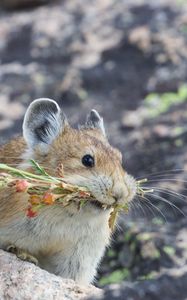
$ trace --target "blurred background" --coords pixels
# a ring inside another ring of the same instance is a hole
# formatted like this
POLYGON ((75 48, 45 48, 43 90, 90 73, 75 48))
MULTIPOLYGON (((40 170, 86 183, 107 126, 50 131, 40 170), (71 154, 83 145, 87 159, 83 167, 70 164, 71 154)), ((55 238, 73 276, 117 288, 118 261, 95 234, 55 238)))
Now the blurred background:
POLYGON ((101 264, 96 282, 97 286, 106 288, 106 299, 161 299, 176 300, 187 299, 187 202, 186 197, 187 143, 187 0, 91 0, 87 1, 77 0, 0 0, 0 144, 21 133, 22 119, 27 106, 34 98, 45 97, 55 99, 64 110, 73 126, 83 123, 89 110, 93 108, 97 109, 104 118, 108 137, 111 143, 122 151, 126 170, 137 178, 148 178, 148 182, 143 186, 155 188, 153 195, 147 194, 145 199, 136 197, 129 215, 121 215, 119 222, 121 227, 114 233, 112 245, 108 250, 101 264))

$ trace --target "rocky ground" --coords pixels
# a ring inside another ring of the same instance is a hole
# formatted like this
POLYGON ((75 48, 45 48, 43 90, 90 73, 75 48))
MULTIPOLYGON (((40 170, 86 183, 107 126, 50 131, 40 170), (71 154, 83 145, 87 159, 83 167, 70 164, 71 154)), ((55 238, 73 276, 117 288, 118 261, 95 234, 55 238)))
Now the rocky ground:
POLYGON ((102 295, 102 291, 90 285, 85 287, 77 284, 72 280, 63 279, 59 277, 49 273, 30 263, 19 260, 16 256, 9 253, 5 253, 4 251, 0 250, 0 300, 6 300, 10 299, 15 300, 58 300, 82 300, 89 297, 91 295, 95 298, 102 295))
MULTIPOLYGON (((100 269, 96 283, 100 287, 110 284, 123 282, 122 286, 117 284, 118 296, 125 295, 136 299, 183 299, 187 296, 185 284, 187 272, 185 268, 187 257, 187 231, 186 174, 187 164, 186 149, 187 133, 186 126, 187 112, 187 11, 186 0, 161 0, 157 1, 139 0, 102 1, 94 0, 85 2, 77 0, 60 1, 38 1, 41 6, 31 7, 3 7, 0 11, 0 58, 1 62, 0 73, 0 125, 1 131, 0 142, 3 143, 14 135, 21 133, 21 123, 26 106, 36 97, 51 97, 58 101, 74 125, 83 122, 90 108, 96 108, 104 117, 109 140, 123 152, 125 168, 137 178, 147 177, 150 181, 145 185, 156 188, 154 194, 146 199, 135 199, 131 212, 128 216, 124 215, 120 216, 120 229, 114 235, 112 246, 107 252, 100 269)), ((106 287, 106 293, 115 293, 115 287, 106 287)))

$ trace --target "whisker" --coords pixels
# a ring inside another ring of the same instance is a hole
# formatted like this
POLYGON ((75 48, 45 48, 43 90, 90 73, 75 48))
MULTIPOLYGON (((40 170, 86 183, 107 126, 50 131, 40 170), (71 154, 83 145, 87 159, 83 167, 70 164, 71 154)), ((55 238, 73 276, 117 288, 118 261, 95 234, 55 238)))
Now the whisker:
POLYGON ((166 217, 161 210, 162 209, 160 209, 153 204, 150 199, 144 196, 142 197, 143 196, 138 196, 140 197, 145 201, 146 201, 155 209, 160 213, 158 214, 162 214, 161 215, 164 219, 167 224, 168 222, 167 220, 166 217))
MULTIPOLYGON (((145 202, 143 202, 143 206, 144 204, 147 208, 148 206, 148 208, 151 212, 151 213, 155 218, 156 216, 154 210, 146 203, 148 202, 144 197, 145 202)), ((138 200, 141 202, 141 201, 139 198, 138 200)), ((142 197, 141 196, 141 198, 142 198, 142 197)))
POLYGON ((174 176, 183 175, 187 174, 187 172, 181 172, 179 173, 175 173, 177 174, 172 173, 168 173, 160 175, 150 176, 147 177, 151 179, 156 179, 154 180, 158 179, 158 181, 160 177, 161 179, 163 179, 161 178, 166 179, 162 177, 164 177, 171 176, 167 178, 170 178, 172 176, 173 177, 174 176))
POLYGON ((136 217, 137 215, 137 207, 136 207, 138 203, 135 201, 131 201, 129 204, 129 211, 133 211, 134 209, 135 215, 136 217))
POLYGON ((178 210, 185 218, 186 216, 182 210, 177 206, 166 199, 158 195, 153 194, 149 195, 157 199, 159 199, 164 202, 171 206, 174 210, 174 207, 177 211, 178 210))
POLYGON ((171 189, 171 190, 163 188, 155 187, 142 187, 143 189, 147 189, 149 190, 150 188, 154 189, 154 191, 162 192, 169 195, 174 196, 185 203, 187 203, 187 201, 184 199, 187 199, 187 195, 186 195, 179 193, 176 192, 171 189))
POLYGON ((169 173, 170 173, 172 174, 170 175, 174 175, 172 173, 178 172, 187 172, 185 169, 169 169, 171 170, 166 170, 164 171, 151 173, 147 174, 143 177, 142 176, 140 177, 135 178, 138 180, 146 177, 161 175, 161 176, 166 175, 169 173))
POLYGON ((143 210, 143 215, 147 217, 147 216, 144 209, 143 208, 141 204, 140 199, 138 199, 139 203, 136 204, 141 208, 142 212, 143 210))
POLYGON ((172 178, 167 178, 169 179, 148 179, 148 182, 166 182, 171 181, 176 182, 187 183, 187 181, 185 180, 176 179, 172 178))

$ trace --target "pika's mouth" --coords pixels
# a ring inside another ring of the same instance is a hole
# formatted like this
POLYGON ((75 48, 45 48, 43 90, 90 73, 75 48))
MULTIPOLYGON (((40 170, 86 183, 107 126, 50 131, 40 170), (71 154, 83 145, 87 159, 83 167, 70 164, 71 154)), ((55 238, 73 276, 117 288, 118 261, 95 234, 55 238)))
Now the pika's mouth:
POLYGON ((90 204, 99 209, 104 210, 110 209, 112 206, 111 205, 107 205, 102 203, 97 200, 92 200, 94 201, 90 201, 90 204))

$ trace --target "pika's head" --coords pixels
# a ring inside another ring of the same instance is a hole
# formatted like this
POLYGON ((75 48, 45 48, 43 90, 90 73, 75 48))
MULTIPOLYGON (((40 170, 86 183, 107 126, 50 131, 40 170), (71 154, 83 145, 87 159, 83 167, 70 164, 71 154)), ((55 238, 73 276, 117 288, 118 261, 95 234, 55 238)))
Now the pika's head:
POLYGON ((56 102, 49 99, 37 99, 31 103, 25 115, 23 126, 23 132, 24 138, 28 146, 27 158, 32 158, 45 167, 49 174, 53 175, 57 175, 57 170, 63 166, 64 179, 69 183, 87 187, 99 203, 110 205, 116 204, 123 205, 132 200, 136 192, 136 183, 132 176, 128 175, 122 166, 122 154, 116 149, 111 146, 108 141, 105 132, 103 120, 96 110, 92 110, 88 116, 85 124, 79 129, 74 129, 69 125, 66 117, 56 102))

